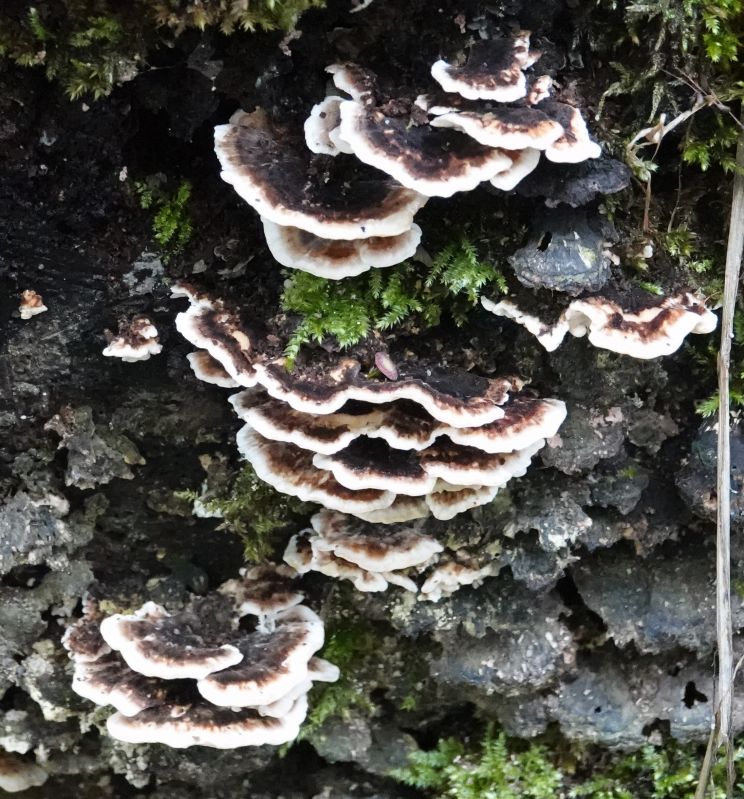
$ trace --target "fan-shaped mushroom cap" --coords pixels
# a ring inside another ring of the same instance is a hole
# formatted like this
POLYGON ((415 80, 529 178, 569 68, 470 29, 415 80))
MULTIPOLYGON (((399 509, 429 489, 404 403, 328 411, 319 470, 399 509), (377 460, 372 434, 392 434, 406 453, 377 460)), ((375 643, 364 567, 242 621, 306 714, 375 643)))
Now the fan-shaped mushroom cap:
POLYGON ((288 372, 281 364, 266 364, 261 370, 260 381, 270 395, 303 412, 325 415, 339 410, 348 401, 357 400, 374 404, 382 404, 405 399, 417 403, 435 419, 455 427, 469 427, 482 425, 503 417, 505 411, 500 406, 506 402, 510 391, 521 389, 521 382, 515 378, 490 379, 476 376, 466 372, 435 368, 407 368, 400 366, 398 380, 376 381, 360 375, 360 364, 352 359, 345 358, 339 361, 335 368, 318 373, 312 370, 288 372))
POLYGON ((237 648, 230 645, 210 646, 201 634, 199 618, 185 611, 171 615, 162 607, 152 602, 148 602, 132 615, 115 614, 104 619, 100 625, 101 636, 112 649, 119 651, 129 667, 142 675, 167 679, 199 679, 215 671, 239 663, 243 656, 237 648))
POLYGON ((338 483, 330 473, 317 469, 312 462, 313 454, 292 445, 269 441, 258 434, 247 424, 238 432, 236 440, 239 451, 253 467, 258 477, 271 485, 279 491, 309 502, 317 502, 329 508, 349 513, 364 513, 390 505, 396 496, 390 492, 371 489, 360 491, 351 490, 338 483))
POLYGON ((421 239, 421 228, 413 223, 409 230, 396 236, 367 238, 354 240, 324 239, 301 229, 277 225, 264 218, 262 220, 267 244, 274 259, 283 266, 304 271, 317 276, 329 279, 341 279, 361 274, 373 268, 384 268, 398 264, 414 255, 421 239))
POLYGON ((460 587, 468 585, 480 585, 486 577, 498 574, 500 567, 496 560, 482 566, 473 561, 464 563, 455 561, 450 561, 437 566, 421 587, 423 598, 432 601, 436 601, 457 591, 460 587))
POLYGON ((204 701, 184 705, 172 704, 144 710, 131 718, 117 712, 108 719, 107 728, 110 735, 116 739, 131 743, 159 743, 175 748, 183 748, 198 745, 221 749, 231 749, 245 746, 280 745, 296 738, 307 713, 307 695, 302 694, 287 713, 280 718, 261 716, 256 708, 236 710, 224 707, 216 707, 204 701))
POLYGON ((48 310, 47 306, 44 304, 42 296, 32 289, 28 289, 23 291, 21 295, 21 301, 19 305, 19 312, 21 320, 27 320, 48 310))
POLYGON ((112 653, 102 657, 94 662, 76 662, 73 674, 72 690, 80 696, 102 706, 110 705, 125 716, 132 716, 145 709, 162 704, 168 699, 168 683, 162 680, 137 673, 127 666, 118 654, 112 653))
POLYGON ((324 510, 312 516, 311 523, 317 535, 315 546, 319 552, 330 552, 369 571, 378 572, 389 572, 421 565, 444 548, 437 541, 420 531, 420 525, 404 524, 380 526, 331 511, 324 510))
POLYGON ((246 391, 231 396, 229 400, 239 417, 263 437, 275 441, 290 443, 313 452, 332 454, 344 448, 354 439, 381 424, 384 417, 384 410, 378 406, 351 405, 338 412, 324 415, 309 414, 294 410, 285 403, 275 399, 258 402, 246 391))
POLYGON ((273 616, 273 624, 267 629, 260 628, 239 640, 237 645, 243 656, 239 664, 210 674, 197 682, 197 690, 208 701, 215 705, 237 708, 242 707, 268 705, 282 698, 298 684, 306 680, 308 675, 308 663, 313 654, 323 646, 324 638, 323 622, 315 613, 305 606, 296 606, 273 616))
POLYGON ((355 514, 358 518, 368 522, 384 525, 402 523, 424 518, 431 514, 425 497, 413 497, 400 495, 396 497, 393 503, 389 507, 363 513, 355 514))
POLYGON ((530 35, 529 31, 521 31, 510 37, 478 42, 471 48, 466 64, 460 67, 452 66, 443 60, 437 61, 431 68, 432 77, 439 83, 446 92, 457 93, 468 99, 475 100, 494 100, 500 102, 513 102, 525 96, 527 91, 524 70, 533 64, 539 57, 540 53, 531 53, 529 49, 530 35))
POLYGON ((418 405, 396 403, 380 406, 350 403, 339 412, 322 416, 302 413, 273 398, 260 403, 250 392, 242 392, 229 398, 239 416, 265 438, 290 443, 317 453, 331 455, 341 451, 361 436, 382 440, 396 450, 422 450, 432 445, 440 436, 448 436, 454 443, 476 447, 488 453, 509 452, 523 448, 541 438, 550 438, 556 433, 565 416, 565 404, 558 400, 525 398, 517 395, 503 406, 505 415, 496 421, 477 427, 456 428, 432 419, 418 405))
POLYGON ((359 439, 334 455, 314 455, 312 462, 317 468, 330 471, 340 484, 357 491, 373 488, 411 496, 423 496, 433 493, 439 479, 456 487, 481 486, 504 486, 513 476, 522 476, 528 467, 532 457, 545 443, 544 439, 538 439, 523 449, 509 453, 485 453, 477 448, 441 441, 420 452, 393 450, 381 443, 359 439))
MULTIPOLYGON (((187 310, 177 314, 175 322, 176 328, 189 342, 202 349, 222 367, 230 378, 238 385, 247 387, 255 386, 258 380, 253 361, 256 355, 251 337, 238 314, 228 310, 220 301, 187 294, 192 304, 187 310)), ((178 283, 173 292, 174 296, 182 296, 189 287, 178 283)))
POLYGON ((264 564, 242 569, 240 578, 228 580, 218 588, 219 593, 231 598, 235 604, 238 615, 242 617, 247 615, 264 616, 274 616, 301 603, 305 596, 294 588, 297 574, 294 570, 283 565, 264 564))
POLYGON ((158 330, 147 316, 136 316, 129 322, 121 324, 118 335, 112 336, 107 346, 103 351, 103 355, 107 357, 117 357, 126 362, 133 362, 147 360, 154 354, 159 354, 162 350, 162 346, 158 341, 158 330))
POLYGON ((351 154, 350 148, 338 135, 337 129, 340 123, 339 105, 345 99, 338 96, 328 96, 321 102, 313 106, 310 115, 304 124, 305 141, 308 147, 313 153, 335 156, 341 153, 351 154))
POLYGON ((559 347, 568 332, 568 323, 562 318, 553 326, 548 325, 538 318, 523 311, 514 303, 509 300, 502 300, 496 303, 485 297, 481 297, 481 303, 484 308, 494 314, 514 321, 522 326, 536 337, 541 345, 550 353, 559 347))
POLYGON ((508 167, 511 161, 499 150, 484 146, 467 137, 457 133, 434 129, 428 125, 411 125, 408 118, 387 116, 381 109, 353 101, 346 101, 340 105, 341 120, 340 135, 360 160, 390 175, 403 185, 426 196, 449 197, 459 191, 469 191, 508 167))
POLYGON ((48 777, 48 773, 34 762, 23 758, 16 754, 0 751, 0 791, 11 793, 25 791, 33 787, 38 787, 44 784, 48 777))
POLYGON ((378 99, 379 91, 376 75, 372 71, 351 62, 331 64, 324 70, 331 75, 335 87, 357 101, 364 102, 374 102, 378 99))
POLYGON ((490 181, 491 185, 496 188, 503 191, 509 191, 516 187, 521 181, 525 177, 537 168, 540 158, 540 153, 537 149, 527 148, 522 150, 506 151, 512 162, 509 167, 495 176, 490 181))
POLYGON ((564 132, 562 125, 540 110, 529 107, 494 107, 486 111, 466 110, 449 112, 436 116, 430 123, 433 127, 452 128, 460 131, 484 145, 509 150, 521 150, 528 148, 544 150, 562 136, 564 132))
POLYGON ((251 114, 240 112, 232 117, 230 124, 215 127, 215 149, 222 166, 222 178, 233 186, 239 195, 263 217, 277 224, 299 228, 326 239, 352 239, 379 236, 396 236, 410 230, 415 212, 425 204, 426 198, 391 181, 357 167, 351 159, 343 164, 348 168, 343 175, 336 177, 310 170, 310 154, 295 146, 290 139, 270 123, 265 113, 258 111, 251 114))
POLYGON ((449 520, 463 512, 487 504, 493 500, 502 486, 479 486, 457 487, 453 486, 436 490, 426 497, 426 504, 432 515, 439 520, 449 520))
POLYGON ((537 337, 539 342, 549 351, 556 350, 568 332, 577 337, 587 336, 594 346, 641 359, 655 358, 675 352, 689 333, 707 334, 717 327, 717 317, 705 307, 704 302, 688 291, 665 298, 653 298, 637 311, 625 311, 618 302, 599 296, 573 301, 553 326, 545 324, 536 317, 524 313, 513 303, 506 301, 496 303, 482 297, 482 305, 494 314, 512 319, 522 325, 537 337))
POLYGON ((590 138, 585 122, 579 110, 565 104, 549 100, 540 103, 540 109, 553 119, 560 123, 564 130, 563 135, 548 146, 545 150, 546 159, 558 163, 578 163, 587 159, 598 158, 601 154, 601 147, 590 138))
POLYGON ((232 378, 227 372, 222 365, 205 350, 198 350, 186 355, 187 359, 193 372, 198 379, 208 383, 224 388, 235 388, 239 387, 239 383, 232 378))

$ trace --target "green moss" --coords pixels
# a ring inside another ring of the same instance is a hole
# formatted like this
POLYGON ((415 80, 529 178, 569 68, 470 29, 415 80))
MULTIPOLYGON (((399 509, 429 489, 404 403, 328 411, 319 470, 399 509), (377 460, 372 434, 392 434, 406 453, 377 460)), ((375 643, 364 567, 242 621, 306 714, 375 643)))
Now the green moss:
POLYGON ((0 4, 0 54, 18 65, 41 67, 49 79, 58 80, 71 99, 87 96, 98 98, 109 93, 117 84, 132 78, 146 65, 148 50, 161 46, 171 46, 174 39, 187 30, 213 28, 227 35, 239 31, 292 29, 301 13, 311 7, 323 5, 323 0, 134 0, 40 0, 31 7, 19 0, 8 0, 0 4))
POLYGON ((222 527, 236 533, 243 542, 245 559, 250 562, 261 561, 271 554, 274 548, 273 533, 309 514, 311 506, 287 495, 281 494, 258 478, 250 465, 245 465, 237 474, 224 493, 203 499, 195 492, 179 492, 179 496, 187 496, 191 501, 200 500, 208 512, 220 514, 224 520, 222 527))
POLYGON ((462 325, 478 300, 483 287, 493 283, 500 291, 506 291, 506 281, 497 266, 480 261, 474 244, 462 237, 441 251, 428 270, 419 263, 408 261, 388 269, 374 269, 360 276, 339 281, 326 280, 303 272, 294 272, 285 284, 282 305, 285 310, 300 315, 300 320, 287 346, 286 356, 294 360, 302 345, 311 342, 320 342, 331 336, 343 347, 353 345, 373 331, 382 331, 398 325, 420 328, 438 325, 443 313, 448 313, 457 325, 462 325))
MULTIPOLYGON (((528 742, 508 738, 489 725, 479 746, 468 746, 453 738, 441 739, 434 750, 412 753, 408 767, 395 771, 395 777, 406 784, 428 791, 430 796, 455 799, 551 799, 558 797, 580 799, 693 799, 703 754, 699 747, 670 744, 662 747, 646 746, 630 754, 607 754, 594 750, 567 756, 558 743, 528 742)), ((720 761, 714 769, 713 783, 706 796, 710 799, 723 799, 725 795, 723 774, 726 766, 720 761)), ((744 760, 744 747, 739 747, 734 755, 737 762, 744 760)))
POLYGON ((326 643, 322 652, 322 656, 339 667, 341 674, 340 679, 335 683, 314 685, 310 695, 310 712, 300 731, 298 740, 311 739, 329 718, 338 716, 342 717, 354 708, 372 712, 373 705, 368 695, 354 680, 354 675, 360 672, 366 660, 377 656, 380 650, 380 635, 376 627, 366 619, 355 616, 331 622, 327 628, 326 643))
POLYGON ((193 227, 188 210, 192 189, 190 181, 182 180, 174 191, 169 192, 164 176, 158 174, 143 181, 136 181, 134 185, 141 208, 154 211, 152 226, 153 236, 160 246, 162 259, 166 264, 170 258, 182 252, 192 237, 193 227))

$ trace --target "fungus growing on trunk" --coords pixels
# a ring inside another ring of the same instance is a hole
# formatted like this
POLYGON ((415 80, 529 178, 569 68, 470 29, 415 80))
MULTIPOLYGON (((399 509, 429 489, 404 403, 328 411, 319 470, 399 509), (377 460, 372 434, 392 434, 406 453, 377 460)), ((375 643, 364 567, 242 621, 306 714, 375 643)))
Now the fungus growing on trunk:
POLYGON ((103 351, 103 355, 107 357, 116 357, 125 362, 134 362, 148 360, 152 355, 159 354, 162 350, 162 346, 158 341, 158 331, 148 316, 140 315, 129 321, 120 322, 118 334, 115 336, 106 330, 107 346, 103 351))
POLYGON ((21 320, 27 320, 48 310, 47 306, 44 304, 42 296, 33 290, 29 289, 23 291, 21 295, 21 301, 19 305, 19 312, 21 320))
POLYGON ((35 763, 16 754, 0 750, 0 791, 11 793, 19 792, 43 785, 48 777, 48 773, 35 763))
POLYGON ((649 359, 671 354, 679 348, 688 334, 708 334, 717 327, 717 318, 713 312, 707 309, 703 300, 688 291, 664 298, 648 297, 633 310, 625 310, 619 302, 599 295, 572 301, 553 325, 546 324, 537 317, 526 313, 510 300, 493 301, 483 297, 481 301, 484 308, 498 316, 514 320, 534 335, 546 350, 553 351, 559 346, 568 333, 576 337, 588 336, 590 343, 599 348, 641 359, 649 359))
POLYGON ((108 730, 113 737, 133 743, 161 743, 177 748, 198 745, 220 748, 285 743, 295 738, 307 711, 307 694, 315 680, 334 681, 340 676, 335 666, 313 656, 324 644, 323 622, 313 611, 301 604, 303 597, 292 585, 296 574, 286 566, 265 565, 245 570, 240 579, 230 580, 209 596, 193 598, 184 609, 172 613, 149 601, 135 614, 104 616, 95 601, 84 602, 84 616, 69 628, 62 639, 74 663, 73 691, 99 705, 112 705, 117 711, 107 721, 108 730), (256 615, 255 625, 239 626, 241 617, 256 615))

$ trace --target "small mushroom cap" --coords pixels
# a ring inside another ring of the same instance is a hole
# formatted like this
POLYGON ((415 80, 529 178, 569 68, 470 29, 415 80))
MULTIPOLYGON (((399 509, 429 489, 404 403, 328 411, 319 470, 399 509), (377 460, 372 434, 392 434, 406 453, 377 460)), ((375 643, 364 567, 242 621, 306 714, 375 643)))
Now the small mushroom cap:
POLYGON ((470 563, 462 563, 451 561, 437 566, 421 587, 421 593, 425 599, 436 602, 443 597, 449 596, 463 586, 470 585, 480 585, 486 577, 496 575, 500 570, 500 566, 496 560, 482 566, 474 562, 470 563))
POLYGON ((311 523, 317 535, 315 546, 319 552, 329 552, 368 571, 377 572, 389 572, 421 565, 444 549, 436 540, 420 531, 420 525, 404 524, 380 526, 331 511, 324 510, 312 517, 311 523))
POLYGON ((199 679, 213 672, 239 663, 242 659, 242 653, 232 645, 211 646, 205 642, 200 629, 199 618, 186 612, 170 614, 162 607, 152 602, 148 602, 132 615, 117 614, 104 619, 100 624, 101 635, 111 648, 120 652, 129 667, 142 675, 164 679, 199 679))
POLYGON ((224 707, 216 707, 206 702, 197 702, 185 705, 171 704, 145 710, 133 717, 128 717, 117 712, 108 719, 107 728, 110 735, 118 740, 133 743, 160 743, 175 748, 183 748, 198 745, 221 749, 231 749, 245 746, 280 745, 295 739, 307 713, 307 696, 303 693, 281 719, 262 715, 254 708, 235 710, 224 707))
POLYGON ((413 496, 423 496, 433 493, 439 479, 457 487, 478 486, 504 486, 513 476, 522 476, 528 467, 532 457, 545 443, 543 438, 538 439, 519 451, 507 453, 486 453, 474 447, 455 444, 444 438, 421 452, 394 450, 383 443, 361 439, 355 440, 345 449, 333 455, 314 455, 312 461, 314 467, 330 471, 340 484, 358 492, 370 488, 413 496))
POLYGON ((363 513, 355 514, 358 518, 371 523, 384 525, 402 523, 424 518, 431 514, 425 497, 413 497, 400 495, 396 497, 395 501, 386 508, 363 513))
POLYGON ((564 132, 562 125, 540 110, 529 107, 495 107, 485 111, 454 111, 436 116, 430 123, 433 127, 450 128, 458 130, 486 146, 500 148, 507 150, 521 150, 528 148, 544 150, 562 136, 564 132))
POLYGON ((244 657, 238 665, 213 673, 197 682, 198 691, 208 701, 215 705, 235 708, 242 707, 268 705, 280 699, 308 677, 308 663, 315 652, 324 645, 324 629, 322 620, 306 606, 296 606, 288 610, 276 614, 273 622, 268 629, 260 628, 239 640, 238 646, 244 657))
POLYGON ((293 564, 302 559, 303 572, 314 571, 336 579, 345 579, 351 581, 355 588, 362 592, 378 592, 385 591, 388 586, 388 581, 382 574, 369 571, 352 562, 344 560, 331 552, 316 549, 317 537, 310 531, 306 531, 295 536, 291 539, 284 554, 284 558, 287 563, 293 564))
POLYGON ((260 381, 271 396, 285 402, 298 411, 323 415, 336 412, 352 399, 377 405, 405 399, 420 405, 435 419, 455 427, 469 427, 482 425, 503 417, 504 411, 500 406, 506 402, 510 391, 521 389, 521 382, 514 378, 484 378, 462 371, 434 368, 423 369, 400 366, 398 380, 376 381, 362 376, 359 362, 349 358, 340 360, 335 369, 318 371, 311 368, 304 372, 296 367, 292 373, 279 364, 267 364, 261 368, 260 381))
POLYGON ((29 289, 23 291, 21 295, 21 300, 19 307, 20 319, 27 320, 38 314, 48 311, 48 307, 44 304, 42 296, 33 290, 29 289))
POLYGON ((64 648, 70 653, 70 657, 77 663, 89 663, 94 662, 111 652, 111 649, 103 639, 100 632, 100 623, 105 616, 100 610, 96 601, 86 596, 83 603, 84 607, 84 613, 83 617, 69 626, 63 635, 61 641, 64 648))
POLYGON ((493 100, 506 103, 518 100, 525 96, 527 92, 525 75, 522 70, 532 65, 539 57, 539 53, 530 53, 529 47, 530 35, 529 31, 521 31, 510 37, 475 43, 470 51, 467 62, 463 67, 450 66, 445 60, 438 60, 431 68, 432 76, 446 92, 457 93, 470 100, 493 100))
POLYGON ((558 163, 578 163, 587 159, 598 158, 601 154, 601 147, 590 138, 585 122, 579 110, 565 104, 549 100, 540 103, 540 109, 553 119, 560 123, 564 130, 563 135, 548 146, 545 150, 546 159, 558 163))
POLYGON ((240 112, 228 124, 215 127, 215 149, 222 166, 222 178, 233 186, 239 195, 263 217, 277 224, 299 228, 326 239, 352 239, 379 236, 395 236, 410 230, 415 212, 425 204, 426 198, 391 181, 359 168, 350 160, 343 162, 348 170, 336 177, 310 169, 310 154, 301 150, 283 132, 273 127, 263 112, 248 114, 240 112))
POLYGON ((372 71, 351 62, 331 64, 324 70, 331 75, 335 87, 348 95, 354 100, 367 103, 376 101, 379 96, 379 89, 376 76, 372 71))
POLYGON ((247 330, 238 314, 228 310, 220 302, 199 298, 191 299, 192 304, 187 310, 177 314, 175 322, 177 330, 191 343, 207 352, 225 371, 230 379, 240 386, 250 387, 256 385, 258 378, 253 362, 255 355, 251 334, 247 330))
POLYGON ((341 120, 340 134, 360 160, 390 175, 403 185, 426 196, 449 197, 460 191, 469 191, 509 167, 510 161, 500 150, 486 147, 458 133, 433 128, 428 125, 411 125, 408 118, 387 116, 381 109, 346 100, 340 107, 341 120))
POLYGON ((275 615, 301 603, 304 598, 303 594, 295 590, 294 586, 297 576, 296 572, 284 565, 264 564, 241 570, 241 578, 228 580, 219 587, 218 592, 231 598, 235 604, 239 616, 253 615, 258 616, 275 615))
POLYGON ((319 103, 313 106, 310 115, 304 124, 305 141, 308 147, 313 153, 335 156, 341 153, 351 154, 350 148, 339 136, 334 134, 340 123, 339 105, 344 98, 337 96, 329 96, 319 103))
POLYGON ((527 148, 522 150, 508 151, 507 153, 511 160, 511 164, 508 168, 494 176, 490 181, 491 185, 496 188, 503 191, 510 191, 516 187, 522 180, 525 177, 535 170, 538 165, 540 158, 540 153, 537 149, 527 148))
POLYGON ((44 784, 48 777, 48 773, 34 762, 21 757, 17 754, 0 751, 0 791, 11 793, 25 791, 33 787, 38 787, 44 784))
POLYGON ((428 474, 419 462, 418 453, 392 449, 383 442, 360 439, 356 439, 345 449, 333 455, 314 454, 312 464, 319 469, 328 470, 341 485, 353 490, 375 489, 413 496, 422 496, 432 491, 436 483, 436 476, 428 474))
POLYGON ((384 268, 398 264, 415 254, 421 239, 421 228, 413 223, 409 230, 397 236, 368 238, 354 240, 324 239, 298 228, 281 226, 263 218, 264 233, 271 255, 283 266, 304 271, 317 276, 329 279, 341 279, 361 274, 373 268, 384 268))
POLYGON ((283 402, 273 399, 258 403, 245 391, 228 398, 239 417, 263 437, 275 441, 290 443, 313 452, 332 454, 344 448, 356 438, 383 423, 384 411, 379 407, 364 405, 358 406, 359 413, 351 412, 353 408, 321 416, 296 411, 283 402))
POLYGON ((484 453, 473 447, 463 447, 462 445, 438 443, 420 454, 421 466, 429 475, 456 486, 503 486, 513 477, 524 476, 534 454, 545 445, 545 439, 540 439, 523 449, 515 452, 504 454, 484 453))
POLYGON ((208 383, 224 388, 237 388, 240 384, 232 378, 227 372, 222 365, 205 350, 199 350, 190 353, 186 356, 192 370, 198 379, 208 383))
POLYGON ((490 503, 502 488, 499 486, 469 486, 455 490, 451 488, 435 491, 426 497, 426 504, 433 517, 442 521, 448 521, 461 513, 490 503))
POLYGON ((236 440, 239 452, 250 462, 259 478, 270 484, 279 491, 309 502, 317 502, 329 508, 350 513, 363 513, 390 505, 396 497, 393 493, 371 489, 360 491, 350 490, 336 481, 330 473, 317 469, 312 462, 312 453, 300 449, 290 444, 267 441, 246 424, 238 433, 236 440))
POLYGON ((481 303, 484 308, 495 315, 510 319, 521 325, 536 337, 541 345, 550 353, 559 347, 569 330, 568 324, 563 318, 552 326, 546 324, 537 317, 522 311, 516 304, 509 300, 503 300, 495 302, 485 297, 481 297, 481 303))
POLYGON ((121 325, 117 336, 111 338, 108 345, 103 351, 103 355, 107 357, 117 357, 126 362, 133 362, 147 360, 154 354, 159 354, 162 350, 162 346, 158 341, 158 330, 147 316, 136 316, 130 322, 121 325))

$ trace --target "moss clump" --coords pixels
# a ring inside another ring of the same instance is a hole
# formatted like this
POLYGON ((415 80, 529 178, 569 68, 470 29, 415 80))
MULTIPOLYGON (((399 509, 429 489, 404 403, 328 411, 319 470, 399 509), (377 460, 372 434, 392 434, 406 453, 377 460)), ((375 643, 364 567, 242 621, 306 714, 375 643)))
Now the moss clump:
POLYGON ((179 492, 179 496, 187 498, 193 502, 198 500, 208 513, 219 514, 224 520, 220 528, 230 530, 238 535, 243 543, 245 560, 251 562, 258 562, 270 556, 274 548, 273 533, 309 514, 312 506, 297 499, 280 493, 259 479, 250 465, 244 465, 224 491, 214 496, 204 498, 192 491, 179 492))
POLYGON ((385 269, 375 269, 360 276, 339 281, 326 280, 303 272, 294 272, 286 282, 281 304, 285 310, 300 315, 300 320, 286 348, 287 358, 294 359, 302 345, 311 342, 320 342, 331 336, 343 347, 355 344, 373 331, 382 331, 398 325, 411 328, 430 327, 439 323, 444 313, 448 313, 457 325, 463 325, 469 312, 477 302, 484 286, 494 284, 502 291, 506 291, 506 281, 497 266, 480 261, 475 245, 463 236, 445 248, 437 255, 428 271, 420 264, 410 261, 385 269))
POLYGON ((311 7, 323 5, 323 0, 126 0, 40 0, 32 5, 20 0, 4 0, 0 8, 0 55, 19 65, 41 67, 48 78, 58 80, 71 99, 87 96, 98 98, 109 93, 115 85, 133 78, 146 63, 148 50, 161 46, 170 46, 175 38, 188 29, 215 28, 227 35, 237 31, 292 29, 301 13, 311 7))
POLYGON ((335 683, 315 685, 312 690, 309 714, 300 731, 298 740, 312 739, 328 718, 347 715, 353 707, 371 713, 373 706, 368 694, 357 685, 353 675, 360 673, 367 659, 376 657, 380 650, 380 633, 372 623, 360 617, 353 617, 337 621, 333 621, 327 630, 325 645, 322 652, 323 657, 339 667, 341 674, 340 679, 335 683))
POLYGON ((183 179, 174 191, 168 191, 166 178, 162 175, 155 175, 146 180, 135 182, 134 187, 138 197, 140 206, 144 209, 154 211, 152 226, 153 236, 160 246, 162 259, 166 264, 170 258, 182 252, 192 237, 193 227, 188 208, 192 190, 191 182, 183 179))
MULTIPOLYGON (((428 791, 430 796, 454 799, 552 799, 559 797, 570 799, 694 799, 702 756, 700 747, 670 744, 660 747, 646 746, 630 754, 612 754, 596 752, 565 752, 565 745, 529 742, 508 738, 489 724, 480 745, 469 747, 454 738, 441 739, 434 750, 412 753, 408 767, 395 771, 394 776, 405 784, 428 791)), ((712 783, 706 796, 710 799, 725 799, 724 762, 715 767, 712 783)), ((735 761, 744 760, 744 746, 735 751, 735 761)))

